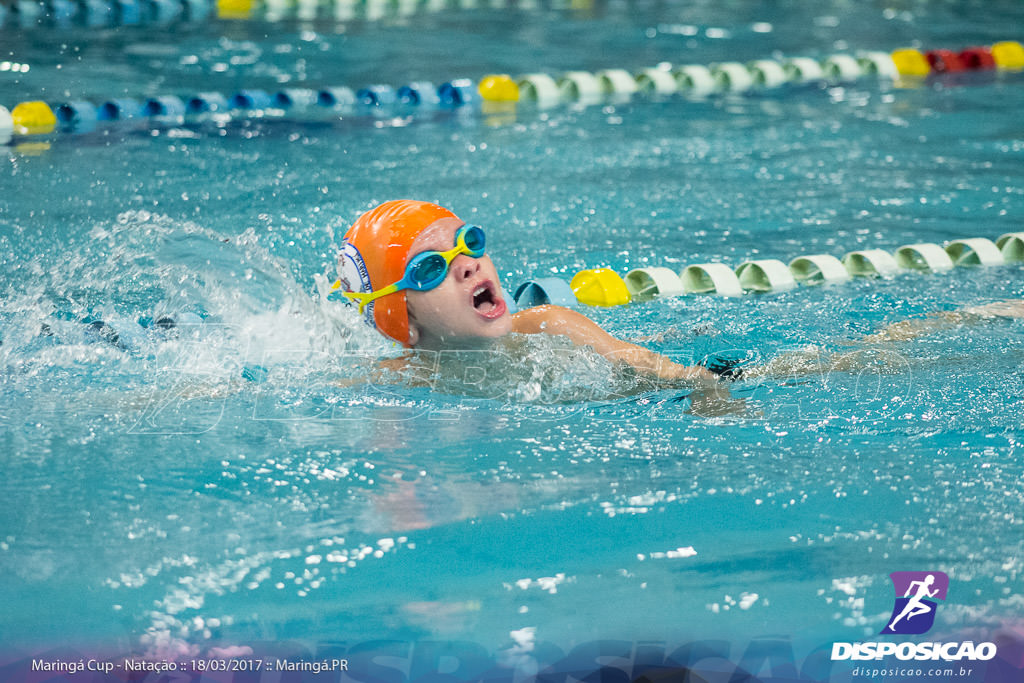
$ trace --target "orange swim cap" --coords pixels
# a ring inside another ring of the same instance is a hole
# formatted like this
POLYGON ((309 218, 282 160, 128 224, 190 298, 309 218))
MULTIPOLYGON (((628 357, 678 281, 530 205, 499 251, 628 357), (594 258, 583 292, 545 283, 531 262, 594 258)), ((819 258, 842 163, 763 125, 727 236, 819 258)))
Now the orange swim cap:
MULTIPOLYGON (((363 214, 346 233, 343 248, 338 260, 338 268, 342 291, 369 292, 385 287, 402 279, 413 242, 422 231, 441 218, 457 218, 452 212, 435 204, 411 200, 394 200, 385 203, 363 214)), ((409 346, 409 326, 406 295, 404 290, 378 298, 369 304, 364 311, 367 322, 387 336, 405 345, 409 346)))

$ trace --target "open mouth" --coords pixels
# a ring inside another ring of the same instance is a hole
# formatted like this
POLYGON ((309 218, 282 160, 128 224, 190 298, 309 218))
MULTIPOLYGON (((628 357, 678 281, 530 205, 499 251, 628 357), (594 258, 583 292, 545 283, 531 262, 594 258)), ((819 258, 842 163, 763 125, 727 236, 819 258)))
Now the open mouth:
POLYGON ((496 318, 503 314, 506 308, 504 302, 498 294, 496 288, 492 282, 488 281, 479 285, 473 290, 472 297, 473 308, 482 316, 488 318, 496 318))

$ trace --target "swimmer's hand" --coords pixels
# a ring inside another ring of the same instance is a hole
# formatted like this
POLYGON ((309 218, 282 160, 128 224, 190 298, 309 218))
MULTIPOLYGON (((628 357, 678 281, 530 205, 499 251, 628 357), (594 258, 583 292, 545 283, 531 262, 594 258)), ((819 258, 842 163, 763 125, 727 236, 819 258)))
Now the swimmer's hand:
POLYGON ((565 336, 578 345, 592 347, 596 352, 612 361, 624 363, 642 374, 665 380, 679 381, 698 386, 715 384, 719 378, 713 372, 702 366, 686 366, 675 363, 666 357, 643 347, 626 342, 611 335, 586 316, 574 310, 551 305, 528 308, 514 315, 512 331, 524 334, 542 333, 565 336))
POLYGON ((748 352, 741 356, 732 356, 721 354, 711 354, 703 359, 699 364, 722 379, 733 380, 739 380, 743 375, 747 366, 754 360, 754 353, 748 352))
POLYGON ((1004 300, 982 305, 965 308, 963 312, 969 314, 978 315, 984 318, 1000 317, 1013 318, 1024 318, 1024 300, 1018 299, 1013 300, 1004 300))

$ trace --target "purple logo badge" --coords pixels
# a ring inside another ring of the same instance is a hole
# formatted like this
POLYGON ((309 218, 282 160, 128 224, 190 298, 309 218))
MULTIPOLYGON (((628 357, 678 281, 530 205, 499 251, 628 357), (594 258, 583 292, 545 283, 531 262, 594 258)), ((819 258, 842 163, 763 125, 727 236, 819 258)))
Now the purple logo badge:
POLYGON ((907 571, 890 573, 896 595, 893 611, 887 625, 879 634, 891 634, 914 635, 923 634, 932 628, 937 608, 937 601, 946 599, 949 582, 948 575, 939 571, 907 571))

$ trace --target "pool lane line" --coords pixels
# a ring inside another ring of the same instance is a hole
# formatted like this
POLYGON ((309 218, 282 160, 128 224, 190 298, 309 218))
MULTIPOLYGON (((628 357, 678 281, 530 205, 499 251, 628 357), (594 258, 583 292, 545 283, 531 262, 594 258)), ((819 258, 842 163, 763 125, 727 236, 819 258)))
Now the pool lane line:
POLYGON ((205 20, 216 8, 214 0, 79 0, 16 0, 7 6, 0 5, 0 28, 11 27, 30 29, 42 27, 69 28, 106 28, 139 25, 166 25, 179 20, 193 23, 205 20))
POLYGON ((854 278, 888 278, 903 272, 935 273, 948 271, 956 267, 996 266, 1013 263, 1024 263, 1024 232, 1010 232, 993 240, 978 237, 953 240, 944 246, 932 243, 918 243, 905 245, 892 252, 881 249, 866 249, 849 252, 841 259, 829 254, 799 255, 787 264, 777 259, 748 260, 735 267, 719 262, 691 264, 678 271, 661 266, 632 269, 623 277, 609 267, 578 271, 568 283, 562 278, 548 277, 525 281, 515 289, 513 299, 518 309, 547 304, 570 305, 580 304, 607 307, 686 295, 711 294, 726 296, 787 291, 802 285, 809 286, 844 283, 854 278))
MULTIPOLYGON (((1014 72, 1024 70, 1024 46, 1015 41, 1003 41, 990 46, 973 46, 957 52, 941 49, 924 52, 911 48, 902 49, 889 53, 878 51, 832 55, 820 60, 798 57, 781 60, 761 59, 748 62, 721 62, 708 65, 691 64, 677 65, 663 64, 633 73, 619 69, 609 69, 596 72, 570 71, 557 78, 545 73, 526 74, 513 81, 519 91, 519 95, 503 95, 500 100, 529 101, 545 106, 574 102, 598 102, 610 96, 628 98, 638 93, 650 96, 682 95, 699 98, 722 94, 735 94, 776 89, 784 86, 823 82, 836 83, 851 83, 868 76, 896 82, 900 86, 913 87, 921 84, 929 76, 952 73, 992 70, 1014 72)), ((488 76, 480 83, 483 99, 491 99, 482 88, 495 79, 513 80, 506 76, 488 76)))
MULTIPOLYGON (((78 0, 16 0, 8 4, 0 3, 0 28, 9 27, 31 29, 43 27, 66 28, 104 28, 143 25, 165 26, 174 22, 193 23, 204 21, 212 16, 224 20, 260 20, 271 22, 286 20, 312 21, 318 19, 332 19, 338 22, 359 21, 371 22, 386 19, 400 19, 422 14, 454 10, 483 10, 512 9, 528 11, 540 9, 541 5, 520 2, 512 6, 505 0, 416 0, 78 0)), ((589 0, 584 0, 585 8, 593 5, 589 0)))
POLYGON ((142 101, 130 98, 109 99, 98 106, 86 99, 60 103, 54 111, 43 101, 21 102, 10 111, 0 105, 0 145, 23 136, 92 132, 99 124, 136 119, 149 119, 161 124, 184 124, 188 118, 210 117, 220 123, 256 115, 287 119, 303 113, 315 120, 334 115, 372 115, 391 110, 409 114, 434 109, 479 105, 483 114, 512 114, 516 105, 526 103, 537 108, 627 100, 635 96, 658 97, 682 96, 697 99, 718 95, 774 90, 785 86, 815 83, 851 83, 867 76, 894 82, 899 86, 911 87, 922 83, 929 75, 971 71, 1024 71, 1024 46, 1015 41, 1003 41, 990 46, 973 46, 956 53, 943 49, 923 53, 915 49, 902 49, 889 53, 877 51, 832 55, 818 61, 804 56, 781 60, 760 59, 747 62, 721 62, 707 66, 662 64, 633 72, 623 69, 606 69, 595 72, 572 70, 555 77, 544 73, 530 73, 515 78, 501 74, 487 75, 477 83, 469 79, 454 79, 436 87, 430 82, 415 82, 396 88, 384 83, 354 90, 345 86, 310 89, 286 89, 273 93, 255 89, 242 90, 229 96, 214 91, 185 96, 163 95, 142 101))

